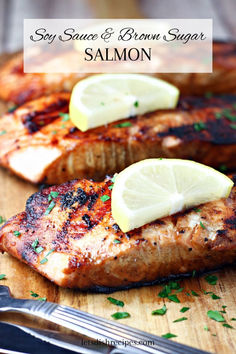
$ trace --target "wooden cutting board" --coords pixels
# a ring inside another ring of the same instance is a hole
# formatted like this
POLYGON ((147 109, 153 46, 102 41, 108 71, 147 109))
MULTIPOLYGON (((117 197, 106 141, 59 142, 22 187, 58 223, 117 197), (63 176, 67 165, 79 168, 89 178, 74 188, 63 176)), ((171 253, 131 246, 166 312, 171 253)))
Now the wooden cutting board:
MULTIPOLYGON (((228 323, 236 328, 236 322, 230 321, 232 317, 236 317, 236 266, 227 267, 216 273, 218 279, 217 286, 209 285, 203 277, 197 278, 191 278, 179 281, 184 290, 177 295, 182 303, 175 303, 159 298, 158 294, 162 287, 161 285, 116 292, 112 296, 125 302, 125 306, 122 310, 108 301, 106 294, 90 294, 75 290, 59 288, 17 260, 4 253, 0 258, 0 273, 6 274, 6 280, 1 280, 0 284, 9 286, 13 296, 20 298, 32 298, 29 294, 31 290, 50 301, 74 307, 111 320, 111 314, 119 310, 129 312, 131 317, 120 321, 120 322, 157 335, 162 335, 168 332, 178 335, 173 340, 210 352, 230 354, 236 352, 236 330, 223 327, 222 324, 208 318, 207 310, 222 310, 222 306, 227 306, 225 317, 228 323), (167 307, 167 313, 163 316, 151 316, 152 311, 162 307, 165 303, 167 307), (204 295, 203 290, 212 291, 222 299, 214 300, 209 295, 204 295), (183 316, 188 317, 186 321, 175 323, 173 321, 183 316), (179 312, 182 307, 188 307, 191 309, 184 313, 179 312), (187 295, 191 290, 195 291, 199 296, 187 295), (204 326, 208 327, 209 331, 204 330, 204 326)), ((27 198, 39 188, 23 181, 0 168, 0 215, 8 218, 24 209, 27 198)), ((0 320, 8 320, 35 326, 35 322, 28 321, 17 315, 12 314, 6 315, 0 314, 0 320)), ((37 325, 54 329, 55 325, 37 321, 37 325)), ((0 109, 6 111, 6 106, 2 105, 0 109)))

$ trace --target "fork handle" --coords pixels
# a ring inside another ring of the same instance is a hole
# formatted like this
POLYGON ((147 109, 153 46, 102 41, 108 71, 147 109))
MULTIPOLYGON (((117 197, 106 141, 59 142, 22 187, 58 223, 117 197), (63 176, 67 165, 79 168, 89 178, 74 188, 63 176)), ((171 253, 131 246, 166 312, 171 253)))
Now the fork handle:
POLYGON ((42 302, 35 300, 22 300, 12 298, 14 299, 9 300, 9 306, 5 308, 5 311, 13 311, 36 316, 62 326, 72 330, 87 337, 100 341, 108 345, 112 345, 115 347, 128 353, 169 353, 167 354, 173 353, 180 354, 184 353, 195 354, 206 354, 206 352, 156 336, 125 325, 96 316, 67 306, 58 305, 50 302, 42 302))

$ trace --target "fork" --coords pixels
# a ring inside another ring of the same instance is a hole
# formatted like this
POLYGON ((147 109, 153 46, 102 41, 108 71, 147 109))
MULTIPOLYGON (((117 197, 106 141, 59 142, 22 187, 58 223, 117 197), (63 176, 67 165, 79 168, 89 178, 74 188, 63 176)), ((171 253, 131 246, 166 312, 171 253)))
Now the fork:
POLYGON ((0 285, 0 312, 16 312, 35 316, 62 326, 85 336, 112 346, 126 353, 173 353, 206 354, 206 352, 181 344, 132 328, 128 326, 105 319, 70 307, 48 302, 43 302, 36 300, 18 299, 11 297, 9 289, 7 286, 0 285))

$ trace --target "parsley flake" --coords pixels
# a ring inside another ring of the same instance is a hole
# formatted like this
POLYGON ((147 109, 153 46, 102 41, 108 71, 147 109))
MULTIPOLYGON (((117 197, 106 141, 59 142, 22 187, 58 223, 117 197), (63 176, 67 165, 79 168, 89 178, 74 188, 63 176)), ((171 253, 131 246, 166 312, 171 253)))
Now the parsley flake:
POLYGON ((6 275, 4 274, 0 274, 0 280, 2 280, 6 279, 6 275))
POLYGON ((124 306, 124 302, 111 297, 107 297, 107 300, 111 302, 111 303, 116 305, 122 307, 124 306))
POLYGON ((163 316, 167 311, 166 305, 165 305, 160 309, 159 309, 152 311, 152 315, 159 315, 163 316))
MULTIPOLYGON (((220 299, 222 298, 213 293, 211 296, 212 299, 215 300, 220 299)), ((225 311, 224 312, 225 314, 225 311)))
POLYGON ((221 315, 219 311, 215 311, 209 310, 207 313, 208 317, 218 322, 225 322, 225 320, 223 316, 221 315))
POLYGON ((194 211, 197 212, 201 212, 201 209, 197 208, 193 208, 194 211))
POLYGON ((235 130, 236 130, 236 124, 231 124, 230 127, 235 130))
POLYGON ((226 323, 224 323, 221 325, 227 328, 233 329, 235 328, 230 325, 226 323))
POLYGON ((183 313, 184 313, 190 309, 189 307, 184 307, 182 308, 181 308, 180 312, 183 313))
POLYGON ((196 297, 200 296, 199 295, 199 293, 198 295, 195 291, 191 290, 192 295, 196 297))
POLYGON ((200 226, 204 229, 206 229, 206 227, 200 220, 200 226))
POLYGON ((219 170, 222 172, 226 172, 228 168, 227 167, 226 165, 222 164, 219 166, 219 170))
POLYGON ((200 122, 194 124, 194 129, 199 132, 205 129, 206 129, 206 124, 200 121, 200 122))
POLYGON ((217 276, 213 275, 207 275, 204 279, 211 285, 216 285, 218 279, 217 276))
POLYGON ((139 102, 137 101, 134 102, 134 107, 138 108, 137 107, 139 106, 139 102))
POLYGON ((173 323, 175 323, 187 320, 187 317, 181 317, 181 318, 174 320, 173 323))
POLYGON ((105 202, 109 200, 110 198, 110 196, 106 195, 102 195, 100 198, 102 202, 105 202))
POLYGON ((122 243, 121 242, 119 239, 114 239, 113 243, 118 244, 122 243))
POLYGON ((110 316, 117 320, 120 319, 122 319, 130 317, 130 314, 127 312, 117 312, 113 314, 110 316))
POLYGON ((0 130, 0 136, 4 135, 8 132, 6 130, 2 130, 1 132, 0 130))
POLYGON ((173 338, 178 336, 176 335, 171 333, 167 333, 163 335, 162 336, 162 337, 168 339, 173 338))
POLYGON ((206 331, 210 331, 209 330, 208 326, 204 326, 204 330, 206 331))
POLYGON ((13 234, 17 237, 18 237, 22 234, 18 231, 14 231, 13 234))
POLYGON ((177 296, 176 294, 171 294, 170 296, 169 294, 167 298, 172 301, 176 303, 180 303, 180 301, 177 296))
POLYGON ((48 258, 47 258, 51 253, 55 251, 55 249, 51 249, 46 255, 40 262, 40 264, 45 264, 48 260, 48 258))
POLYGON ((50 213, 55 206, 56 205, 54 201, 52 200, 49 205, 44 214, 45 215, 51 214, 50 213))
POLYGON ((8 112, 11 113, 14 111, 15 111, 18 106, 16 105, 12 105, 12 106, 8 108, 8 112))
POLYGON ((55 191, 51 191, 48 196, 48 202, 49 202, 54 198, 56 198, 59 194, 59 192, 55 191))
POLYGON ((120 123, 116 125, 114 126, 118 128, 128 127, 132 126, 131 122, 122 122, 124 123, 120 123))
POLYGON ((236 321, 236 318, 231 318, 231 321, 236 321))
POLYGON ((0 224, 5 223, 6 219, 4 217, 0 216, 0 224))
POLYGON ((62 113, 62 112, 58 114, 60 115, 58 116, 63 117, 62 121, 65 122, 69 120, 70 118, 69 119, 69 114, 67 113, 62 113))
POLYGON ((221 119, 222 117, 222 113, 220 112, 215 112, 215 114, 214 114, 216 118, 217 119, 221 119))

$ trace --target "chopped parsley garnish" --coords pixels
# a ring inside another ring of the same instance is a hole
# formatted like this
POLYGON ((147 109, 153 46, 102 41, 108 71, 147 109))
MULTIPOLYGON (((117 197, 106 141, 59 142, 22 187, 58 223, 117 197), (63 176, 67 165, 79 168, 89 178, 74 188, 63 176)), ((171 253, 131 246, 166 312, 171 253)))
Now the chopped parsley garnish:
POLYGON ((218 322, 225 322, 225 320, 223 316, 221 315, 219 311, 215 311, 209 310, 207 313, 208 317, 218 322))
POLYGON ((226 323, 224 323, 221 325, 227 328, 233 329, 235 328, 230 325, 226 323))
POLYGON ((165 314, 167 311, 166 305, 165 305, 160 309, 159 309, 152 311, 152 315, 161 315, 161 316, 165 314))
POLYGON ((194 129, 199 132, 205 129, 206 128, 206 124, 200 121, 200 122, 194 124, 194 129))
POLYGON ((180 312, 183 313, 184 313, 190 309, 189 307, 184 307, 182 308, 181 308, 180 312))
POLYGON ((114 239, 113 243, 118 244, 122 243, 121 242, 119 239, 114 239))
POLYGON ((56 198, 59 194, 59 192, 53 191, 51 191, 48 196, 48 202, 49 202, 54 198, 56 198))
POLYGON ((193 270, 192 275, 193 279, 196 275, 196 270, 193 270))
POLYGON ((35 252, 38 254, 42 252, 44 249, 42 246, 38 246, 40 247, 35 248, 35 252))
POLYGON ((117 320, 120 319, 122 319, 130 317, 130 314, 127 312, 117 312, 113 314, 110 316, 117 320))
POLYGON ((32 291, 30 291, 31 295, 30 293, 31 296, 36 298, 40 296, 36 293, 32 291))
POLYGON ((6 275, 4 274, 0 274, 0 280, 4 280, 6 277, 6 275))
POLYGON ((235 130, 236 130, 236 124, 231 124, 230 127, 235 130))
POLYGON ((206 227, 200 220, 200 226, 204 229, 206 229, 206 227))
POLYGON ((128 127, 132 126, 131 122, 122 122, 124 123, 120 123, 116 125, 114 126, 118 128, 128 127))
POLYGON ((59 116, 64 118, 61 120, 64 122, 69 120, 70 118, 69 119, 69 114, 67 113, 61 113, 63 112, 59 113, 59 116))
POLYGON ((57 133, 57 130, 53 130, 52 133, 54 135, 58 134, 57 133))
POLYGON ((217 276, 213 275, 207 275, 204 279, 211 285, 216 285, 218 279, 217 276))
POLYGON ((223 164, 222 163, 219 167, 219 170, 222 172, 226 172, 227 170, 227 166, 223 164))
POLYGON ((65 124, 62 124, 61 127, 63 129, 67 128, 66 127, 65 124))
POLYGON ((122 307, 124 306, 124 302, 111 297, 107 297, 107 300, 111 302, 111 303, 116 305, 122 307))
POLYGON ((197 212, 201 212, 201 209, 197 208, 193 208, 194 211, 197 212))
POLYGON ((199 295, 199 293, 198 295, 195 291, 191 290, 192 295, 196 297, 200 296, 199 295))
POLYGON ((181 318, 174 320, 173 323, 179 322, 187 320, 187 317, 181 317, 181 318))
POLYGON ((32 291, 30 291, 32 297, 37 298, 37 300, 42 301, 47 301, 47 298, 45 297, 38 297, 40 296, 36 293, 32 291))
POLYGON ((109 186, 108 189, 111 190, 113 189, 114 184, 113 184, 109 186))
POLYGON ((180 303, 180 301, 177 296, 176 294, 171 294, 170 296, 169 294, 167 298, 172 301, 178 303, 180 303))
POLYGON ((139 102, 137 101, 134 102, 134 107, 138 108, 137 107, 139 106, 139 102))
POLYGON ((229 120, 232 122, 236 122, 236 115, 232 115, 231 112, 231 110, 227 109, 226 109, 222 111, 223 115, 229 120))
POLYGON ((51 214, 50 213, 54 207, 56 205, 54 201, 52 200, 49 205, 44 214, 45 215, 51 214))
POLYGON ((14 231, 13 234, 17 237, 18 237, 22 234, 18 231, 14 231))
POLYGON ((206 331, 210 331, 209 330, 208 326, 204 326, 204 330, 206 331))
POLYGON ((1 136, 7 133, 7 131, 6 130, 2 130, 1 132, 0 130, 0 136, 1 136))
POLYGON ((163 335, 162 336, 162 337, 168 339, 173 338, 178 336, 176 335, 171 333, 167 333, 163 335))
MULTIPOLYGON (((213 300, 221 299, 222 298, 213 293, 211 296, 213 300)), ((225 312, 225 311, 224 310, 224 312, 225 312)))
POLYGON ((38 238, 36 238, 31 245, 34 250, 38 245, 39 241, 38 238))
POLYGON ((100 198, 102 202, 105 202, 109 200, 110 198, 110 196, 106 195, 102 195, 100 198))
POLYGON ((40 264, 45 264, 48 260, 48 258, 47 258, 51 253, 55 251, 55 249, 51 249, 46 255, 40 262, 40 264))
POLYGON ((4 217, 0 216, 0 224, 4 223, 6 220, 4 217))
POLYGON ((231 321, 236 321, 236 318, 231 318, 231 321))
POLYGON ((104 106, 106 104, 103 102, 99 103, 104 106))

